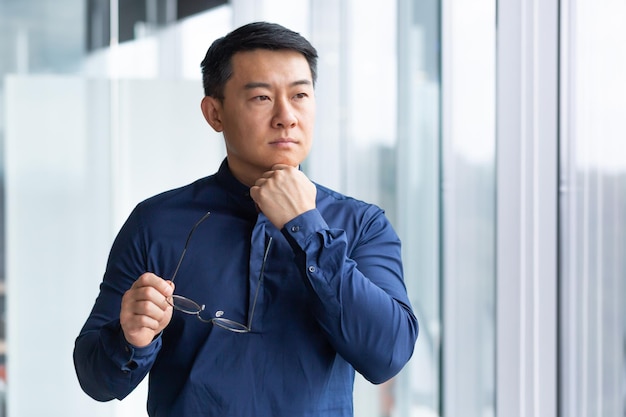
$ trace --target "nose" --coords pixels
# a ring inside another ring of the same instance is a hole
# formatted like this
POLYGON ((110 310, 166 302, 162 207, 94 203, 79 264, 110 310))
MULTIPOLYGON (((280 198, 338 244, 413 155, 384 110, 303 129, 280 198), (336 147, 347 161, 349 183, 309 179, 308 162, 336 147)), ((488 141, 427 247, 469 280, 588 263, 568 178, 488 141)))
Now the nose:
POLYGON ((284 99, 282 100, 278 100, 275 105, 273 118, 272 119, 272 126, 275 128, 281 128, 283 129, 295 127, 297 123, 297 118, 295 114, 294 110, 289 101, 284 99))

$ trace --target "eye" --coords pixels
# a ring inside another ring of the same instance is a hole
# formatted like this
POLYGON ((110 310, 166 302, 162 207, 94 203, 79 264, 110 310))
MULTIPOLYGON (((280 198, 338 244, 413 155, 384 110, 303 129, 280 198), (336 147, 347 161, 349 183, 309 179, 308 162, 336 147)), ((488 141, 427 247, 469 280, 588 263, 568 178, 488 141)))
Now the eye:
POLYGON ((270 99, 269 96, 264 95, 254 96, 253 99, 255 101, 260 101, 258 102, 266 101, 270 99))
POLYGON ((301 93, 297 93, 294 97, 294 99, 303 99, 308 97, 308 94, 303 92, 301 93))

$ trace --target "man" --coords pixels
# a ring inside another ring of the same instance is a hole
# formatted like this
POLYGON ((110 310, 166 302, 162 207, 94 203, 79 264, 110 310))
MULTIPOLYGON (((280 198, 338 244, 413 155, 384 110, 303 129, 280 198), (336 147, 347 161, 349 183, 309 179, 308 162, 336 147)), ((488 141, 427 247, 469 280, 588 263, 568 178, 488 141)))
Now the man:
POLYGON ((315 114, 316 51, 304 37, 281 26, 262 22, 245 25, 213 43, 202 64, 205 95, 200 106, 205 119, 215 130, 224 134, 227 156, 217 173, 179 189, 168 191, 138 204, 114 241, 97 301, 76 342, 74 360, 81 387, 99 401, 125 398, 149 372, 148 415, 185 417, 194 416, 352 416, 352 392, 355 369, 374 384, 391 379, 410 359, 419 329, 403 284, 400 242, 381 209, 314 184, 298 168, 311 148, 315 114))

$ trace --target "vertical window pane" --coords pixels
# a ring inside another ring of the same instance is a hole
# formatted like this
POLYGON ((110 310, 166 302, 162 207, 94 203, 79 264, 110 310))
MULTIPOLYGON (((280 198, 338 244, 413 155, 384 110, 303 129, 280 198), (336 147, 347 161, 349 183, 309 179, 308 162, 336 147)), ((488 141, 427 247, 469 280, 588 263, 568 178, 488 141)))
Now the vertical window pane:
POLYGON ((626 272, 626 155, 624 151, 624 110, 626 106, 626 53, 623 46, 626 41, 626 3, 611 1, 572 0, 563 3, 562 14, 564 46, 562 60, 562 99, 561 240, 562 251, 561 268, 561 315, 563 322, 561 328, 561 386, 563 415, 575 417, 600 416, 623 417, 626 413, 626 272))
POLYGON ((398 12, 398 141, 396 150, 397 206, 397 223, 403 244, 406 282, 416 314, 420 322, 420 333, 413 358, 401 380, 402 388, 399 415, 424 417, 440 415, 440 334, 441 330, 440 301, 440 208, 439 204, 440 138, 440 27, 439 0, 400 0, 398 12))
MULTIPOLYGON (((380 206, 397 229, 395 218, 396 192, 394 158, 396 146, 396 100, 397 94, 396 11, 395 2, 365 3, 353 0, 347 0, 343 7, 343 37, 341 78, 344 119, 343 127, 344 135, 343 159, 345 174, 344 191, 348 194, 380 206)), ((366 417, 390 416, 396 402, 395 393, 398 386, 396 378, 380 386, 373 386, 358 375, 355 386, 355 415, 366 417)))
POLYGON ((335 149, 340 156, 341 168, 335 179, 340 190, 355 197, 378 204, 385 210, 402 240, 405 280, 413 306, 420 322, 420 335, 412 360, 398 376, 381 386, 373 386, 357 376, 355 387, 355 415, 361 417, 414 416, 419 417, 439 415, 440 287, 439 252, 439 169, 440 79, 439 0, 418 1, 409 0, 387 3, 365 3, 353 0, 339 2, 315 3, 315 14, 325 17, 314 26, 324 30, 312 32, 321 52, 318 111, 317 146, 323 144, 324 154, 317 157, 315 148, 306 169, 322 179, 325 171, 332 172, 334 164, 328 161, 328 151, 335 149))
POLYGON ((481 417, 494 415, 495 339, 495 112, 495 0, 481 0, 472 2, 452 1, 443 4, 443 46, 442 195, 442 209, 443 251, 442 255, 443 297, 443 413, 450 416, 481 417))

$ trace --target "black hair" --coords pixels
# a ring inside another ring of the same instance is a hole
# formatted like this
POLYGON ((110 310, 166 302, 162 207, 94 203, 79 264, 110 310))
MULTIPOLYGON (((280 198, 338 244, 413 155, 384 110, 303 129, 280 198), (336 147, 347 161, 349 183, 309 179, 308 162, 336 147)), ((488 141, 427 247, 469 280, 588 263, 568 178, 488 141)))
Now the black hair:
POLYGON ((314 86, 317 78, 317 51, 303 36, 278 24, 265 22, 254 22, 242 26, 223 37, 215 40, 208 50, 201 64, 204 95, 223 99, 224 86, 232 74, 232 56, 238 52, 260 49, 275 50, 291 50, 301 53, 306 59, 309 65, 314 86))

